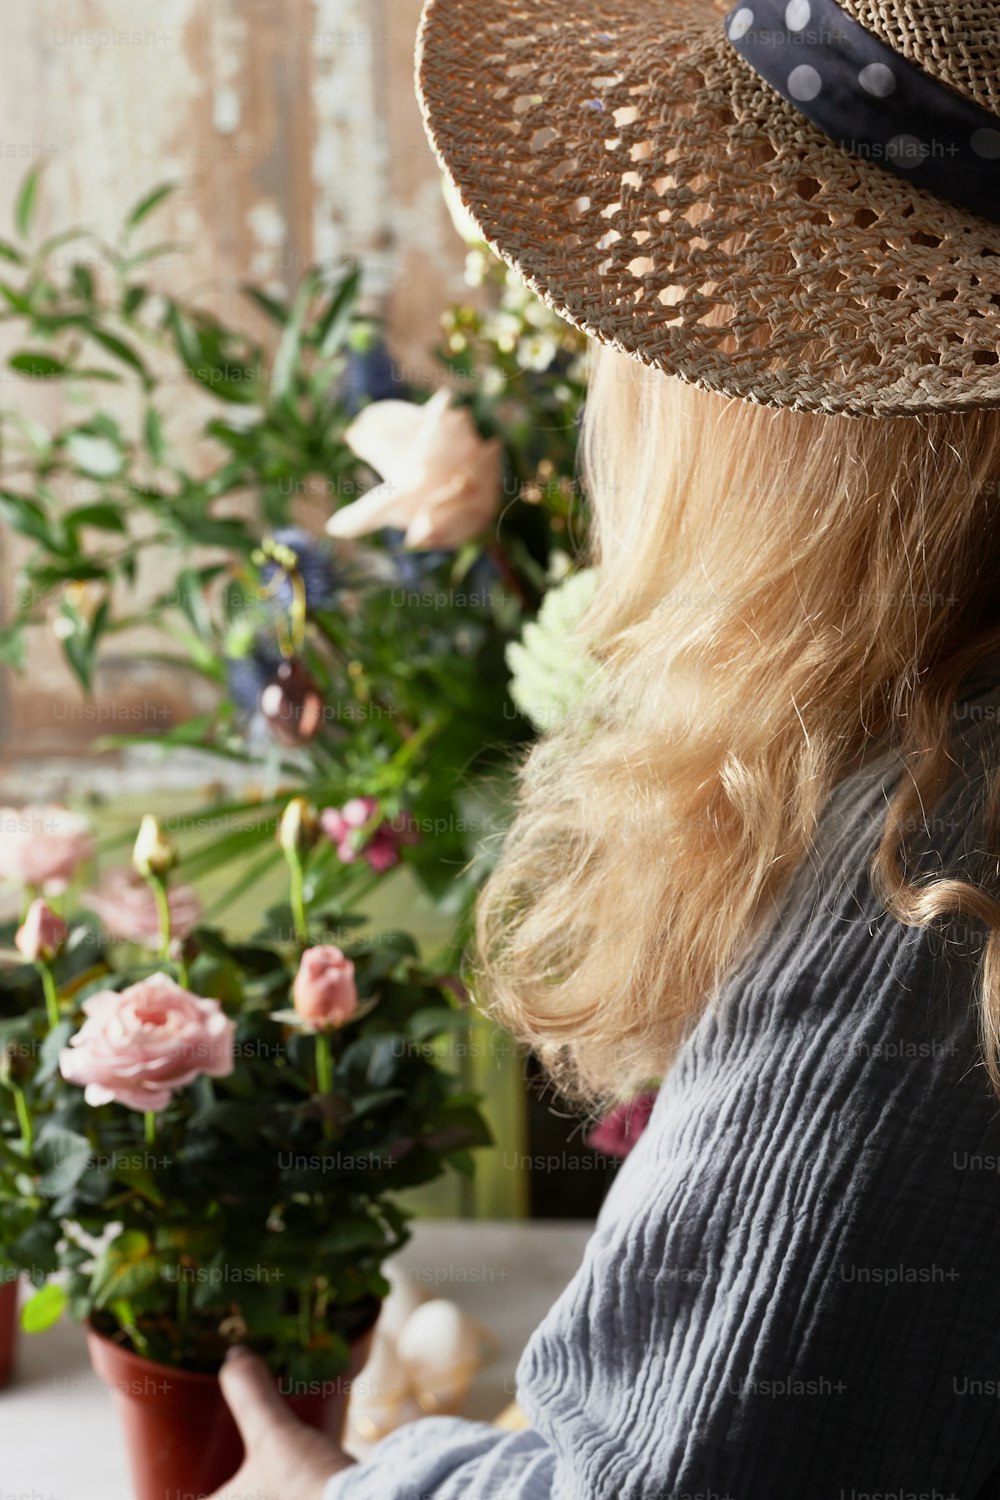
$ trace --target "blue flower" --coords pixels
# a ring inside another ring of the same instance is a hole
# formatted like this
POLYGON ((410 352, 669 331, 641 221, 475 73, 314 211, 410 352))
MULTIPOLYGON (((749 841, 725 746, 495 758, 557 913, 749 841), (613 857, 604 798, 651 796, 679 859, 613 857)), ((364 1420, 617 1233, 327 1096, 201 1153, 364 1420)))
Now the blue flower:
POLYGON ((441 549, 408 549, 404 547, 405 530, 396 528, 381 528, 381 537, 391 557, 398 581, 404 586, 416 590, 430 574, 444 563, 454 560, 454 552, 441 549))
POLYGON ((412 395, 411 387, 403 378, 381 335, 377 335, 369 347, 363 350, 349 349, 346 368, 342 377, 341 398, 347 412, 352 418, 365 405, 370 402, 388 399, 410 399, 412 395))
POLYGON ((263 636, 258 636, 246 656, 226 657, 226 674, 228 693, 232 702, 249 717, 258 713, 261 694, 268 683, 274 679, 277 670, 283 659, 276 643, 263 636))
POLYGON ((293 604, 294 594, 287 567, 282 566, 281 550, 285 549, 294 555, 294 566, 303 581, 307 608, 323 608, 331 602, 338 585, 338 576, 326 546, 300 527, 284 527, 277 530, 261 544, 265 559, 261 565, 261 581, 272 599, 286 612, 293 604))

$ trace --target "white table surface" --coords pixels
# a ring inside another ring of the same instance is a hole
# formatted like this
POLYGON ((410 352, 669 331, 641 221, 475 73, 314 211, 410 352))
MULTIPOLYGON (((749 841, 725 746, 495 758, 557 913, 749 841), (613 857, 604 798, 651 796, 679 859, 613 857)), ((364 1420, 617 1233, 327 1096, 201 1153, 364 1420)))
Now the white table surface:
MULTIPOLYGON (((463 1415, 490 1420, 515 1398, 514 1370, 527 1339, 576 1271, 592 1228, 588 1223, 546 1222, 429 1222, 417 1225, 412 1240, 394 1262, 429 1294, 450 1299, 491 1328, 501 1344, 496 1358, 477 1374, 463 1415)), ((40 1336, 21 1336, 13 1381, 0 1395, 0 1491, 3 1500, 131 1500, 126 1463, 109 1391, 91 1371, 81 1329, 65 1320, 40 1336)))

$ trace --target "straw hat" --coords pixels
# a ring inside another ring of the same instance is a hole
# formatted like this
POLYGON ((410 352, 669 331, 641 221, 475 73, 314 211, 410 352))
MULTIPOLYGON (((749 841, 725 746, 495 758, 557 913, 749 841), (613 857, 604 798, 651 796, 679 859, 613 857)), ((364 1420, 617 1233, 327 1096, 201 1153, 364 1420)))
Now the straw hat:
POLYGON ((851 46, 870 46, 891 65, 871 64, 846 109, 874 112, 917 98, 918 118, 904 135, 886 114, 897 141, 921 136, 920 102, 926 89, 935 107, 971 122, 983 176, 973 208, 948 200, 950 165, 929 162, 936 191, 916 184, 924 175, 851 149, 807 116, 819 106, 826 47, 821 26, 803 57, 798 90, 768 82, 740 44, 754 39, 755 0, 730 13, 710 0, 426 0, 417 41, 417 91, 431 145, 484 238, 546 303, 597 340, 703 388, 774 406, 838 413, 906 414, 1000 405, 1000 224, 982 215, 1000 210, 1000 0, 782 0, 785 48, 809 39, 809 16, 842 18, 851 46))

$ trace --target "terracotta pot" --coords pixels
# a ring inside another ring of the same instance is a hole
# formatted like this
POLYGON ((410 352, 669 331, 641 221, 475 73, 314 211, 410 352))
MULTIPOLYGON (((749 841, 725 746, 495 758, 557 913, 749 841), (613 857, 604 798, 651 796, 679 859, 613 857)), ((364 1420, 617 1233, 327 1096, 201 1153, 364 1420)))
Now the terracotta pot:
POLYGON ((14 1280, 0 1280, 0 1390, 8 1383, 13 1365, 17 1335, 18 1281, 14 1280))
MULTIPOLYGON (((113 1389, 115 1403, 124 1432, 135 1500, 192 1500, 212 1493, 234 1475, 243 1461, 244 1447, 215 1375, 199 1374, 155 1363, 111 1342, 88 1325, 86 1331, 91 1362, 96 1374, 113 1389)), ((304 1394, 284 1395, 288 1405, 303 1422, 339 1441, 343 1429, 351 1381, 358 1375, 368 1356, 371 1339, 370 1331, 351 1345, 351 1364, 346 1374, 304 1394)))

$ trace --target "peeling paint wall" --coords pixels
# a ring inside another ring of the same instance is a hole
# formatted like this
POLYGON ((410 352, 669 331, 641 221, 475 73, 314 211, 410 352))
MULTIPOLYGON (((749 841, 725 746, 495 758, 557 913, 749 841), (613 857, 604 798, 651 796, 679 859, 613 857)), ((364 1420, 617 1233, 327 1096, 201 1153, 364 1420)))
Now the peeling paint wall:
MULTIPOLYGON (((202 298, 225 316, 247 316, 237 289, 249 277, 279 292, 294 284, 308 265, 352 254, 363 263, 365 303, 388 311, 393 349, 400 361, 426 373, 440 306, 461 292, 464 251, 440 198, 436 164, 424 138, 413 90, 413 51, 421 0, 162 0, 141 7, 132 0, 36 0, 6 15, 0 98, 0 234, 28 166, 47 160, 40 230, 81 222, 111 234, 141 192, 166 179, 182 179, 185 189, 161 212, 155 237, 184 241, 191 253, 171 258, 164 269, 174 290, 202 298)), ((52 700, 76 696, 54 641, 35 640, 30 681, 11 680, 0 703, 5 757, 52 753, 85 743, 94 729, 86 720, 53 719, 52 700)), ((4 537, 0 566, 3 592, 10 590, 17 554, 4 537)), ((43 418, 59 394, 47 391, 33 397, 43 418)))

